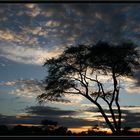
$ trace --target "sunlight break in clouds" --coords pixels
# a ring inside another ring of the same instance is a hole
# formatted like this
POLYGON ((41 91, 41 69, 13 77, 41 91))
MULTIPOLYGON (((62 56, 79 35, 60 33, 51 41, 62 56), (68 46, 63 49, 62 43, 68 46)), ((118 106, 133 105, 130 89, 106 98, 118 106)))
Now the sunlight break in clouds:
POLYGON ((134 79, 135 77, 131 79, 129 78, 122 78, 126 81, 124 81, 124 86, 123 84, 124 90, 128 93, 136 93, 140 94, 140 86, 138 85, 137 84, 138 80, 137 82, 137 79, 134 79))
POLYGON ((45 49, 40 47, 38 48, 25 47, 21 46, 17 46, 13 44, 14 45, 7 44, 9 45, 1 45, 0 50, 1 53, 0 56, 16 62, 27 64, 44 65, 42 64, 46 61, 45 60, 58 55, 61 53, 61 46, 59 50, 59 47, 52 50, 45 49))

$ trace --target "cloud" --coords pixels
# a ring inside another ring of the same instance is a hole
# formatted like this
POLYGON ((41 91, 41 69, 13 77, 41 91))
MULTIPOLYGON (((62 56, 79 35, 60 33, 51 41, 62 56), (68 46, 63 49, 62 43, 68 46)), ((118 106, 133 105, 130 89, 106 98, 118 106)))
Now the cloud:
MULTIPOLYGON (((0 124, 40 124, 42 120, 46 119, 58 122, 58 125, 60 125, 68 127, 75 127, 88 126, 92 126, 97 124, 100 122, 101 125, 106 125, 104 124, 104 120, 95 110, 95 112, 75 110, 61 110, 61 109, 48 106, 33 106, 25 108, 24 112, 21 112, 19 113, 15 116, 0 115, 0 124)), ((135 127, 135 128, 139 127, 140 123, 139 119, 140 115, 140 111, 138 112, 132 111, 132 109, 135 109, 140 108, 139 106, 124 106, 124 109, 122 109, 123 114, 122 119, 123 119, 122 124, 123 127, 129 126, 130 127, 135 127)))
MULTIPOLYGON (((140 87, 140 70, 137 70, 135 73, 134 78, 135 76, 136 82, 136 86, 139 87, 140 87)), ((140 66, 139 67, 140 69, 140 66)))
MULTIPOLYGON (((40 81, 36 79, 20 79, 16 80, 8 81, 5 82, 1 82, 0 85, 5 86, 10 86, 14 88, 8 93, 10 94, 14 94, 18 96, 19 97, 24 97, 28 99, 32 99, 30 98, 36 99, 37 96, 42 94, 46 92, 45 89, 46 84, 42 81, 40 81)), ((61 104, 73 105, 80 104, 81 101, 82 103, 83 97, 79 95, 74 95, 68 94, 65 96, 65 100, 66 99, 70 101, 69 103, 64 103, 62 102, 61 104)), ((44 103, 47 104, 47 101, 44 103)), ((59 102, 55 102, 53 103, 57 103, 59 102)))
POLYGON ((128 87, 124 90, 128 93, 136 93, 140 94, 140 87, 132 86, 130 87, 128 87))
POLYGON ((134 112, 127 110, 122 111, 127 115, 125 115, 123 116, 123 120, 124 120, 122 124, 123 127, 130 127, 135 128, 139 128, 140 124, 139 118, 140 116, 140 112, 134 112))
POLYGON ((66 104, 80 104, 83 100, 84 97, 80 95, 76 95, 69 94, 65 95, 65 98, 71 101, 70 102, 66 104))
MULTIPOLYGON (((138 13, 140 7, 135 4, 132 5, 128 4, 111 4, 107 5, 103 4, 65 4, 38 4, 30 3, 28 4, 24 4, 12 5, 8 4, 8 6, 3 6, 1 11, 6 13, 7 22, 11 23, 11 26, 9 27, 9 24, 5 24, 4 30, 9 29, 14 32, 18 36, 23 34, 23 29, 19 27, 23 26, 26 28, 34 28, 41 27, 45 31, 49 30, 50 33, 45 37, 46 40, 52 36, 52 35, 57 36, 58 39, 61 40, 61 44, 65 42, 70 43, 74 43, 86 41, 94 42, 102 39, 104 40, 115 41, 130 38, 129 34, 134 37, 133 33, 137 32, 138 26, 137 22, 138 22, 139 17, 138 13), (17 28, 21 29, 15 31, 12 25, 16 25, 17 28), (74 41, 69 41, 72 36, 74 39, 74 41), (15 17, 12 20, 9 15, 12 14, 11 17, 15 17), (119 7, 119 12, 117 11, 119 7)), ((30 37, 29 31, 25 32, 24 31, 24 35, 30 37)))
POLYGON ((103 4, 57 4, 40 4, 29 3, 25 4, 9 4, 5 5, 1 4, 0 17, 7 19, 2 21, 1 20, 0 31, 0 41, 4 40, 7 42, 11 42, 15 45, 8 44, 0 46, 7 49, 2 49, 4 54, 7 52, 9 54, 2 56, 8 59, 24 63, 35 64, 40 64, 43 60, 46 55, 50 56, 54 56, 58 55, 58 49, 64 49, 67 45, 87 42, 92 43, 102 40, 113 41, 117 42, 121 40, 122 41, 133 38, 134 42, 138 43, 138 38, 135 37, 137 33, 139 28, 138 23, 139 19, 139 15, 137 14, 139 10, 139 6, 135 4, 132 5, 128 4, 111 4, 107 5, 103 4), (32 56, 30 52, 34 52, 34 56, 36 59, 32 56), (33 47, 40 48, 40 50, 37 49, 33 49, 33 47), (20 50, 22 54, 16 54, 20 50), (26 45, 26 48, 22 47, 26 45))
POLYGON ((30 107, 29 107, 25 109, 27 111, 25 112, 33 115, 39 115, 54 116, 64 116, 67 115, 65 116, 70 115, 74 115, 78 113, 76 111, 68 110, 61 110, 55 107, 43 106, 32 106, 30 107))
POLYGON ((20 97, 21 95, 21 97, 30 98, 28 99, 32 98, 36 98, 37 96, 38 95, 39 95, 44 92, 45 86, 45 84, 44 84, 40 81, 33 79, 28 80, 26 79, 22 80, 24 79, 18 79, 20 80, 8 81, 0 84, 6 86, 12 86, 16 88, 10 92, 8 93, 14 94, 20 97))
POLYGON ((129 105, 131 106, 122 106, 121 108, 122 110, 126 110, 132 112, 136 112, 134 113, 139 112, 140 112, 140 106, 133 106, 129 105))
POLYGON ((42 29, 42 27, 41 26, 37 26, 35 27, 21 27, 22 31, 25 33, 31 33, 35 35, 39 34, 39 33, 42 29))
POLYGON ((128 93, 136 93, 140 94, 140 90, 139 79, 140 79, 138 74, 136 75, 131 79, 129 78, 122 78, 124 79, 124 83, 122 85, 124 86, 124 90, 128 93))
MULTIPOLYGON (((121 89, 122 90, 123 90, 127 93, 138 93, 139 95, 140 91, 139 93, 140 89, 139 91, 140 88, 139 83, 139 78, 138 74, 135 73, 137 72, 135 72, 133 77, 129 78, 130 77, 121 77, 119 78, 119 82, 121 89)), ((121 92, 123 91, 119 91, 121 92)))
POLYGON ((0 115, 0 122, 1 126, 2 124, 6 125, 4 124, 9 124, 14 123, 12 124, 17 123, 18 123, 18 121, 15 116, 9 116, 1 114, 0 115))
POLYGON ((29 10, 24 12, 29 16, 34 17, 35 17, 39 15, 41 11, 41 10, 38 6, 37 4, 33 4, 29 3, 31 4, 25 4, 25 7, 29 10))
MULTIPOLYGON (((139 119, 140 115, 140 106, 121 106, 122 114, 122 127, 126 127, 139 128, 140 123, 139 119)), ((89 120, 93 120, 93 118, 97 118, 102 122, 104 122, 104 120, 101 115, 101 114, 98 113, 98 109, 91 107, 90 106, 87 110, 87 118, 89 118, 89 120), (95 116, 89 114, 88 112, 94 112, 95 114, 95 116)), ((109 117, 110 115, 109 110, 106 110, 105 108, 106 114, 107 112, 109 117)), ((118 111, 114 108, 115 109, 114 112, 116 112, 118 111)))
MULTIPOLYGON (((98 124, 99 120, 101 123, 101 125, 105 125, 104 122, 104 120, 101 115, 98 111, 98 110, 92 108, 91 106, 89 109, 81 110, 74 110, 76 111, 70 110, 61 110, 57 108, 48 107, 38 106, 31 107, 27 108, 27 112, 25 113, 31 113, 30 115, 32 116, 31 114, 35 114, 39 116, 45 115, 49 117, 49 118, 53 118, 56 122, 56 118, 53 116, 58 117, 58 123, 59 121, 63 124, 66 124, 70 127, 76 127, 85 125, 85 126, 89 125, 92 126, 98 124), (64 123, 63 122, 64 119, 64 123)), ((123 106, 121 107, 122 111, 122 126, 124 127, 128 126, 133 127, 139 127, 140 123, 139 119, 140 115, 140 106, 123 106)), ((108 112, 107 109, 106 112, 108 112)), ((109 114, 108 115, 109 117, 109 114)))
POLYGON ((33 9, 34 8, 36 4, 28 3, 24 5, 26 6, 24 7, 30 8, 28 9, 33 9))
POLYGON ((86 125, 93 125, 95 123, 96 125, 96 120, 92 120, 92 121, 87 119, 87 116, 82 118, 82 116, 80 116, 81 112, 82 111, 77 110, 73 111, 75 110, 60 110, 60 109, 55 107, 54 109, 54 107, 42 106, 31 106, 33 107, 29 107, 25 109, 26 114, 27 113, 23 118, 27 116, 30 116, 32 118, 36 118, 40 117, 50 120, 57 121, 59 125, 61 125, 71 127, 76 127, 86 125))
POLYGON ((0 57, 3 57, 13 61, 26 64, 43 65, 43 63, 44 63, 46 59, 57 56, 61 53, 61 49, 57 48, 53 49, 54 50, 49 50, 46 48, 40 48, 42 47, 35 48, 22 46, 18 46, 14 44, 6 44, 4 43, 0 45, 0 57))
POLYGON ((80 118, 75 118, 74 116, 79 113, 77 111, 67 110, 61 110, 57 108, 49 107, 45 106, 33 106, 28 108, 27 109, 26 107, 25 112, 19 113, 15 116, 0 115, 0 124, 40 124, 42 120, 46 120, 45 119, 54 121, 58 122, 58 126, 59 125, 70 127, 76 127, 86 125, 91 125, 95 122, 91 121, 90 121, 80 118))
MULTIPOLYGON (((140 115, 140 106, 133 106, 129 105, 131 106, 121 106, 122 116, 122 122, 123 126, 124 126, 128 125, 124 123, 129 122, 127 123, 131 122, 134 124, 132 124, 134 128, 134 126, 135 124, 138 128, 138 126, 133 119, 134 118, 138 116, 136 115, 140 115), (130 116, 132 117, 129 117, 130 116)), ((100 120, 100 122, 104 123, 105 121, 98 109, 97 106, 91 106, 87 104, 84 104, 83 108, 86 108, 84 109, 83 110, 82 116, 86 119, 89 120, 100 120)), ((102 107, 104 108, 104 110, 110 119, 111 119, 111 115, 109 110, 107 106, 102 107)), ((115 106, 113 106, 114 113, 117 115, 118 114, 117 107, 115 106)), ((140 123, 139 121, 138 123, 140 123)))
POLYGON ((14 34, 8 30, 0 30, 0 38, 7 40, 13 40, 14 38, 14 34))

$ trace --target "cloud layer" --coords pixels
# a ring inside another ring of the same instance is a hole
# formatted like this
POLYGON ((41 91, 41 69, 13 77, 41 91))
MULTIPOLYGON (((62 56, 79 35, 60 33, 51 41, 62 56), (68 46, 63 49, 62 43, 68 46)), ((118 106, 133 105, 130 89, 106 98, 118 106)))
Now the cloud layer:
MULTIPOLYGON (((13 87, 13 90, 8 94, 14 94, 19 97, 25 97, 27 99, 31 99, 29 98, 36 99, 37 97, 37 96, 43 93, 45 93, 45 88, 46 84, 42 81, 40 81, 36 79, 19 79, 17 80, 9 81, 5 82, 1 82, 1 84, 0 85, 5 86, 9 86, 13 87)), ((79 95, 66 95, 65 98, 66 99, 70 100, 70 102, 65 104, 79 104, 83 99, 83 97, 79 95)), ((64 104, 63 102, 62 104, 64 104)))
MULTIPOLYGON (((100 124, 106 126, 104 123, 104 119, 101 119, 101 115, 95 110, 94 111, 90 109, 81 111, 79 110, 61 110, 57 108, 46 106, 32 106, 25 109, 25 112, 20 113, 15 116, 12 116, 0 115, 0 124, 40 124, 42 120, 46 119, 58 122, 58 125, 60 125, 68 127, 75 127, 88 126, 92 126, 97 125, 100 121, 100 124)), ((140 112, 136 112, 136 108, 140 108, 139 106, 130 106, 132 107, 126 106, 125 108, 125 106, 122 108, 123 116, 122 126, 125 127, 127 126, 136 128, 139 127, 140 123, 139 121, 140 113, 140 112), (129 111, 132 110, 133 108, 133 111, 129 111)))
POLYGON ((22 80, 24 79, 18 79, 20 80, 8 81, 0 84, 6 86, 11 86, 16 87, 14 91, 14 89, 9 93, 14 94, 20 97, 21 95, 21 97, 30 98, 36 98, 37 96, 38 95, 42 93, 43 91, 44 93, 44 89, 45 85, 41 82, 37 80, 33 79, 28 80, 26 79, 22 80))
POLYGON ((89 3, 79 4, 55 4, 51 3, 45 4, 27 4, 0 4, 0 17, 1 21, 0 30, 0 41, 4 41, 4 44, 0 42, 0 56, 18 62, 28 64, 42 64, 45 58, 56 56, 61 52, 59 51, 68 45, 86 42, 91 43, 96 42, 100 40, 115 41, 114 42, 127 40, 130 39, 134 40, 134 42, 139 43, 139 35, 140 27, 138 23, 140 19, 139 12, 140 6, 136 4, 107 4, 94 4, 96 3, 88 4, 89 3))
POLYGON ((6 43, 8 44, 3 43, 2 45, 1 43, 0 52, 1 52, 0 57, 3 57, 13 61, 26 64, 30 64, 43 65, 46 59, 48 59, 52 57, 58 56, 60 53, 62 51, 56 48, 52 50, 50 50, 43 48, 40 47, 36 48, 29 47, 17 46, 12 43, 13 44, 9 43, 6 43))

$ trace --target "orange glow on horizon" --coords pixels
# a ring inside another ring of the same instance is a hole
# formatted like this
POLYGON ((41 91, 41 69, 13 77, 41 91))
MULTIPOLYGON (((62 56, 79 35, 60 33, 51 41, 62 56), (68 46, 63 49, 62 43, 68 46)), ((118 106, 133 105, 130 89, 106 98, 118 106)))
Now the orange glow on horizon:
POLYGON ((83 131, 87 131, 87 130, 92 128, 92 126, 84 126, 80 127, 76 127, 70 128, 67 129, 73 132, 78 133, 83 131))
MULTIPOLYGON (((79 127, 70 127, 67 129, 74 133, 87 132, 88 130, 92 130, 92 127, 94 126, 83 126, 79 127)), ((15 126, 16 125, 16 126, 20 125, 21 126, 25 126, 29 127, 36 126, 36 127, 43 126, 41 124, 11 124, 8 126, 15 126)), ((96 132, 101 131, 105 132, 105 131, 109 134, 111 134, 112 133, 110 129, 108 128, 106 128, 100 127, 99 130, 93 130, 96 132)), ((128 131, 133 132, 140 132, 140 128, 132 128, 128 131)))
MULTIPOLYGON (((87 132, 87 131, 92 129, 92 126, 82 126, 84 127, 79 127, 75 128, 77 127, 73 128, 69 128, 67 129, 73 132, 78 133, 79 133, 83 131, 83 132, 87 132)), ((109 134, 111 134, 112 133, 110 129, 108 128, 99 128, 99 130, 95 130, 96 132, 101 131, 105 131, 109 134)), ((140 132, 140 128, 133 128, 128 131, 132 132, 140 132)))

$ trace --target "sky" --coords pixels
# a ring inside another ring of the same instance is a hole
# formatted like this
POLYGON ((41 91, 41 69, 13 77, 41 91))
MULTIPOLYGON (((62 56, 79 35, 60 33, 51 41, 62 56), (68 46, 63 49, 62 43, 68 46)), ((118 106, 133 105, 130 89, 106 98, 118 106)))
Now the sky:
MULTIPOLYGON (((105 124, 97 110, 97 108, 81 96, 69 96, 71 103, 68 104, 52 102, 47 102, 43 105, 39 105, 36 99, 37 95, 41 94, 44 90, 44 86, 42 82, 47 74, 47 69, 43 65, 46 59, 56 57, 63 52, 66 47, 72 45, 86 43, 94 44, 100 40, 112 42, 116 43, 131 40, 139 47, 140 43, 139 39, 140 37, 140 5, 132 3, 82 3, 40 3, 19 3, 7 4, 9 3, 1 4, 0 5, 0 124, 19 124, 24 123, 38 124, 44 119, 48 119, 56 121, 61 125, 72 127, 92 126, 93 124, 97 124, 100 120, 102 124, 105 124)), ((139 119, 140 115, 140 71, 136 71, 134 79, 123 79, 127 82, 122 82, 122 87, 120 97, 120 102, 123 111, 124 127, 127 120, 127 125, 134 127, 139 127, 140 123, 139 119)))

